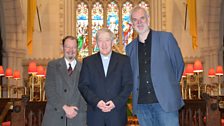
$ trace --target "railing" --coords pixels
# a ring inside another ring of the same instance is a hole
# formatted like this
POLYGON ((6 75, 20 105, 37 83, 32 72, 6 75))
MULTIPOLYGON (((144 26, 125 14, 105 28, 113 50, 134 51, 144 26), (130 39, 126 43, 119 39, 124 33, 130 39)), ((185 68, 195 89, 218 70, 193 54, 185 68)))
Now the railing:
POLYGON ((183 126, 206 126, 205 120, 204 119, 206 116, 206 101, 204 100, 185 100, 185 106, 180 110, 179 115, 180 125, 183 126))
POLYGON ((45 108, 46 102, 42 101, 43 102, 29 102, 26 107, 26 125, 24 126, 41 126, 41 124, 43 117, 45 108))
MULTIPOLYGON (((220 98, 218 97, 210 97, 208 96, 200 100, 185 100, 185 106, 180 110, 179 115, 180 122, 180 126, 221 126, 221 113, 223 110, 219 108, 219 103, 218 105, 220 98)), ((11 102, 13 103, 13 111, 9 111, 8 115, 4 113, 4 116, 12 117, 9 119, 5 119, 5 121, 10 120, 11 122, 11 126, 41 126, 41 124, 45 108, 46 102, 43 101, 39 102, 27 102, 27 100, 21 99, 0 99, 0 108, 1 118, 5 110, 6 103, 11 102)), ((139 126, 138 122, 136 117, 130 117, 129 119, 128 126, 139 126)))
POLYGON ((180 126, 221 126, 221 109, 219 106, 220 100, 222 100, 222 98, 220 97, 211 97, 206 94, 203 94, 203 98, 202 99, 190 100, 185 100, 185 105, 179 112, 180 126))

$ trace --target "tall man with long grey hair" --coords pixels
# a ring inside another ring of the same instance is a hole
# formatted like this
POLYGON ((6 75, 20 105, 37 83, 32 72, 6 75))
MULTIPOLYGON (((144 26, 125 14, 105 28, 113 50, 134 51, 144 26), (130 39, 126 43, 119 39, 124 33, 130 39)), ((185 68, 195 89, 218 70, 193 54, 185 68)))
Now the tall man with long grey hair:
POLYGON ((179 83, 184 69, 184 64, 181 52, 175 39, 172 33, 166 32, 155 31, 149 28, 150 18, 146 10, 140 6, 136 6, 131 10, 130 14, 132 23, 134 28, 138 33, 138 37, 131 42, 126 48, 126 53, 130 58, 133 74, 134 87, 133 90, 133 112, 137 115, 139 122, 141 126, 179 126, 178 111, 184 104, 181 96, 179 83))

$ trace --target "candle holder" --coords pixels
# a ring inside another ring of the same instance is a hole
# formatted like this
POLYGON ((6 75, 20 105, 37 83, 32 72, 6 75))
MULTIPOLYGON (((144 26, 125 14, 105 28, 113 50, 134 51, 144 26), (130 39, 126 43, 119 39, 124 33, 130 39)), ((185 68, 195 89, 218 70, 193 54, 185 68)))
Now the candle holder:
POLYGON ((34 94, 35 90, 34 92, 35 80, 35 75, 33 72, 30 77, 30 84, 29 88, 30 92, 29 91, 30 95, 30 101, 33 101, 34 99, 34 94))
POLYGON ((221 78, 223 75, 223 70, 222 66, 217 66, 216 71, 216 76, 218 76, 218 94, 219 96, 222 95, 221 88, 221 78))
POLYGON ((200 80, 200 73, 204 72, 203 71, 203 67, 202 64, 200 60, 195 60, 194 64, 194 68, 193 72, 196 73, 196 81, 198 89, 198 99, 202 98, 201 97, 200 94, 201 96, 201 90, 200 85, 201 87, 200 80))
POLYGON ((206 87, 205 92, 211 95, 213 95, 212 87, 215 76, 215 72, 214 68, 210 68, 208 74, 208 76, 210 80, 211 87, 210 88, 210 93, 207 89, 208 84, 206 84, 206 87))
POLYGON ((191 94, 192 90, 191 88, 193 84, 191 83, 191 79, 193 75, 194 74, 190 75, 192 74, 187 74, 187 80, 186 80, 188 88, 188 99, 192 99, 192 92, 191 94))
POLYGON ((30 74, 29 78, 30 90, 30 101, 41 101, 45 100, 45 92, 43 88, 44 86, 44 78, 46 74, 46 72, 43 66, 36 66, 36 63, 32 62, 29 65, 28 73, 30 74))
POLYGON ((35 76, 37 72, 37 70, 36 63, 31 61, 29 64, 28 70, 28 74, 30 74, 29 81, 30 79, 30 87, 29 85, 30 93, 30 101, 33 101, 34 99, 34 88, 35 82, 34 78, 35 80, 35 76))
POLYGON ((181 87, 181 92, 183 99, 187 99, 187 89, 186 76, 187 76, 185 70, 182 76, 181 83, 180 81, 181 87))
POLYGON ((9 82, 10 78, 12 78, 13 77, 12 70, 11 68, 7 68, 6 71, 5 76, 7 79, 7 95, 9 99, 11 96, 11 90, 9 82))
POLYGON ((14 80, 15 78, 16 84, 16 95, 18 99, 20 97, 18 96, 19 94, 18 84, 18 80, 20 79, 20 72, 17 70, 15 70, 13 76, 14 80))
POLYGON ((194 94, 195 91, 197 91, 197 98, 200 99, 201 97, 201 85, 200 76, 203 71, 203 67, 201 61, 199 60, 197 60, 193 63, 195 64, 188 64, 187 63, 186 68, 183 74, 182 79, 182 83, 184 84, 185 77, 186 75, 186 87, 184 91, 184 86, 183 84, 182 87, 182 93, 184 94, 184 98, 187 98, 187 89, 188 91, 188 98, 191 99, 192 99, 192 89, 190 88, 193 88, 193 94, 194 98, 196 98, 194 94), (195 88, 193 87, 197 86, 197 88, 198 89, 194 90, 195 88))
POLYGON ((0 66, 0 98, 2 98, 2 78, 4 75, 4 71, 3 66, 0 66))
POLYGON ((187 78, 186 81, 188 89, 188 98, 191 99, 192 99, 191 88, 192 84, 191 83, 191 76, 194 74, 193 69, 193 64, 187 64, 187 66, 185 70, 187 78))
POLYGON ((37 69, 37 85, 39 88, 39 101, 42 101, 43 99, 43 82, 42 84, 43 80, 42 82, 44 75, 44 70, 43 66, 38 66, 37 69))
POLYGON ((197 86, 198 90, 197 88, 198 94, 198 99, 201 99, 201 89, 200 76, 200 72, 196 72, 195 78, 196 80, 197 86))

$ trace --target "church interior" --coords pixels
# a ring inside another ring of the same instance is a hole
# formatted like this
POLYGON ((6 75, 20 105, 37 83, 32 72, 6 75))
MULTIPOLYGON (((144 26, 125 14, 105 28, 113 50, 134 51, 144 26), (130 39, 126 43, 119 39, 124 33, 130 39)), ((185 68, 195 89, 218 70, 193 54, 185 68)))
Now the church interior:
MULTIPOLYGON (((81 63, 83 58, 93 54, 99 51, 95 38, 97 30, 101 28, 109 28, 116 36, 115 43, 113 50, 120 53, 125 54, 125 48, 137 35, 131 24, 129 13, 132 8, 137 5, 145 8, 150 15, 150 28, 154 30, 172 32, 177 41, 182 53, 185 65, 185 69, 180 84, 182 96, 185 102, 185 106, 179 111, 179 116, 180 126, 224 126, 224 81, 223 76, 224 54, 224 0, 195 0, 195 7, 193 12, 188 0, 1 0, 0 3, 0 92, 0 125, 5 126, 40 126, 44 112, 45 106, 47 100, 44 89, 46 75, 47 65, 49 61, 63 56, 62 47, 61 43, 63 38, 68 35, 76 36, 78 40, 78 54, 77 58, 81 63)), ((127 104, 128 108, 127 112, 128 116, 128 121, 127 126, 139 126, 138 119, 132 114, 131 95, 127 104)))

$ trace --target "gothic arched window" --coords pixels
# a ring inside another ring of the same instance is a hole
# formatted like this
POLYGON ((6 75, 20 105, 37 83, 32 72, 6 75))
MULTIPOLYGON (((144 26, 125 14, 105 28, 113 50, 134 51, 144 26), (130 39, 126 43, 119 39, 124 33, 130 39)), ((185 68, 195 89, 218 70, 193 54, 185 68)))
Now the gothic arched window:
POLYGON ((114 1, 108 4, 107 13, 107 25, 108 29, 110 29, 115 35, 115 44, 118 44, 118 31, 119 33, 118 29, 119 23, 119 18, 118 16, 119 10, 117 5, 114 1))
POLYGON ((97 52, 99 50, 96 43, 96 38, 95 40, 97 30, 103 27, 106 27, 110 29, 115 35, 116 36, 114 49, 119 52, 123 53, 126 45, 130 43, 133 40, 134 36, 134 30, 133 30, 129 15, 130 10, 136 5, 139 5, 149 10, 149 3, 148 5, 149 0, 128 0, 124 1, 116 0, 91 0, 93 1, 85 0, 77 0, 77 5, 75 6, 76 14, 75 18, 76 24, 76 30, 75 32, 77 36, 78 40, 78 44, 79 54, 80 58, 82 58, 97 52))
POLYGON ((77 18, 76 27, 77 25, 76 29, 77 33, 78 45, 79 55, 81 55, 81 57, 85 57, 89 55, 88 50, 88 44, 89 46, 88 37, 88 11, 87 4, 86 4, 83 2, 79 4, 77 9, 76 12, 77 18))
POLYGON ((101 3, 97 2, 93 5, 92 14, 92 43, 93 53, 97 52, 99 50, 96 43, 96 36, 97 30, 98 30, 103 27, 103 8, 101 3))
POLYGON ((130 43, 133 39, 134 35, 133 37, 134 33, 133 35, 133 30, 129 14, 130 10, 134 7, 133 6, 130 2, 125 2, 122 6, 122 44, 125 46, 130 43))

